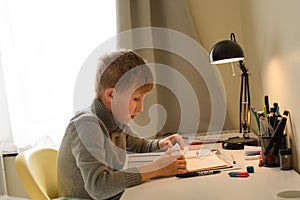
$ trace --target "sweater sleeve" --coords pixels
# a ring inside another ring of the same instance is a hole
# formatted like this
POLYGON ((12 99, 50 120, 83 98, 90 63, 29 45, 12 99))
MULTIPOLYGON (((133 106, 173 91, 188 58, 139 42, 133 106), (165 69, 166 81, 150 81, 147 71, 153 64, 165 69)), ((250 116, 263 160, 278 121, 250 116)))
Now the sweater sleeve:
POLYGON ((159 150, 159 146, 158 144, 159 140, 158 139, 150 140, 139 136, 132 130, 130 126, 127 126, 125 132, 126 130, 127 135, 126 138, 127 150, 128 152, 141 153, 151 152, 159 150))
POLYGON ((79 119, 75 124, 76 130, 73 136, 72 145, 72 153, 75 158, 77 167, 80 169, 84 183, 84 187, 90 196, 96 199, 105 199, 116 195, 124 191, 128 187, 143 183, 141 176, 137 168, 133 168, 122 170, 122 159, 126 152, 123 150, 111 144, 105 135, 98 123, 97 120, 91 117, 86 117, 83 119, 79 119))

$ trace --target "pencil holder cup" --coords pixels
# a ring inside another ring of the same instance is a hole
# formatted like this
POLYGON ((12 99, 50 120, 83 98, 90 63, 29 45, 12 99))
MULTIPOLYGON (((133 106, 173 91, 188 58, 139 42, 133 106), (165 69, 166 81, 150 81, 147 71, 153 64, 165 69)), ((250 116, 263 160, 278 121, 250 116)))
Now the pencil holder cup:
POLYGON ((260 136, 259 138, 262 154, 261 152, 262 160, 262 165, 266 167, 278 167, 280 166, 279 151, 282 147, 282 141, 285 141, 285 136, 276 137, 266 136, 260 136))

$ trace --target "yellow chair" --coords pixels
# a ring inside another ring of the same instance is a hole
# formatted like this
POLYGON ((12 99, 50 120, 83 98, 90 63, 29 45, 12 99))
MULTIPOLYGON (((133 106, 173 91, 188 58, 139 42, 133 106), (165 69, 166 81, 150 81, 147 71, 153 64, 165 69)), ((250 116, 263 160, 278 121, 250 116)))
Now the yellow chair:
POLYGON ((56 167, 58 151, 52 148, 38 147, 33 148, 25 151, 19 154, 16 158, 16 167, 18 176, 23 186, 32 200, 49 200, 54 198, 58 198, 57 181, 57 165, 56 167))

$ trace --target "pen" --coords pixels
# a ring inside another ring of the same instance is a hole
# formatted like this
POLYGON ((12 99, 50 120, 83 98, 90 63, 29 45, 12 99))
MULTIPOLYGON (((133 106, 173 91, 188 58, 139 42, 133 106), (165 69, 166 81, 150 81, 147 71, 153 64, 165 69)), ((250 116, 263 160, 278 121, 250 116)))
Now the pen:
POLYGON ((279 113, 279 111, 278 102, 274 102, 273 104, 275 111, 275 115, 278 115, 279 113))
POLYGON ((265 117, 262 115, 260 118, 260 130, 259 134, 262 136, 267 136, 267 126, 265 121, 265 117))
POLYGON ((274 102, 273 105, 275 109, 274 125, 274 127, 273 125, 274 129, 276 128, 279 122, 279 119, 281 116, 279 112, 279 107, 277 102, 274 102))
POLYGON ((269 99, 267 94, 264 99, 265 103, 266 114, 268 115, 270 113, 269 106, 269 99))
POLYGON ((206 140, 208 141, 194 141, 188 144, 191 145, 199 145, 208 144, 217 143, 221 143, 224 141, 220 140, 210 140, 212 141, 206 140))
POLYGON ((274 128, 277 128, 275 127, 274 127, 275 117, 275 109, 276 108, 272 107, 270 109, 269 120, 269 124, 274 128))
POLYGON ((203 176, 208 175, 217 174, 221 172, 220 170, 210 170, 208 171, 204 171, 194 172, 190 172, 182 174, 177 174, 176 177, 181 178, 186 178, 198 176, 203 176))
POLYGON ((260 132, 260 124, 258 115, 255 109, 256 108, 251 107, 251 109, 250 107, 251 111, 253 114, 255 118, 257 123, 258 129, 260 132))

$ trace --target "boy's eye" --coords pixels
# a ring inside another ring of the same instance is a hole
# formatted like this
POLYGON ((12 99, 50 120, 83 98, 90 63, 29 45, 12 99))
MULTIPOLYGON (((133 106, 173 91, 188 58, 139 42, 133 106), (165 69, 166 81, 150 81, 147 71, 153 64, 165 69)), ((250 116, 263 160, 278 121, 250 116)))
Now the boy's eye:
POLYGON ((139 101, 141 99, 139 98, 134 98, 134 101, 139 101))

